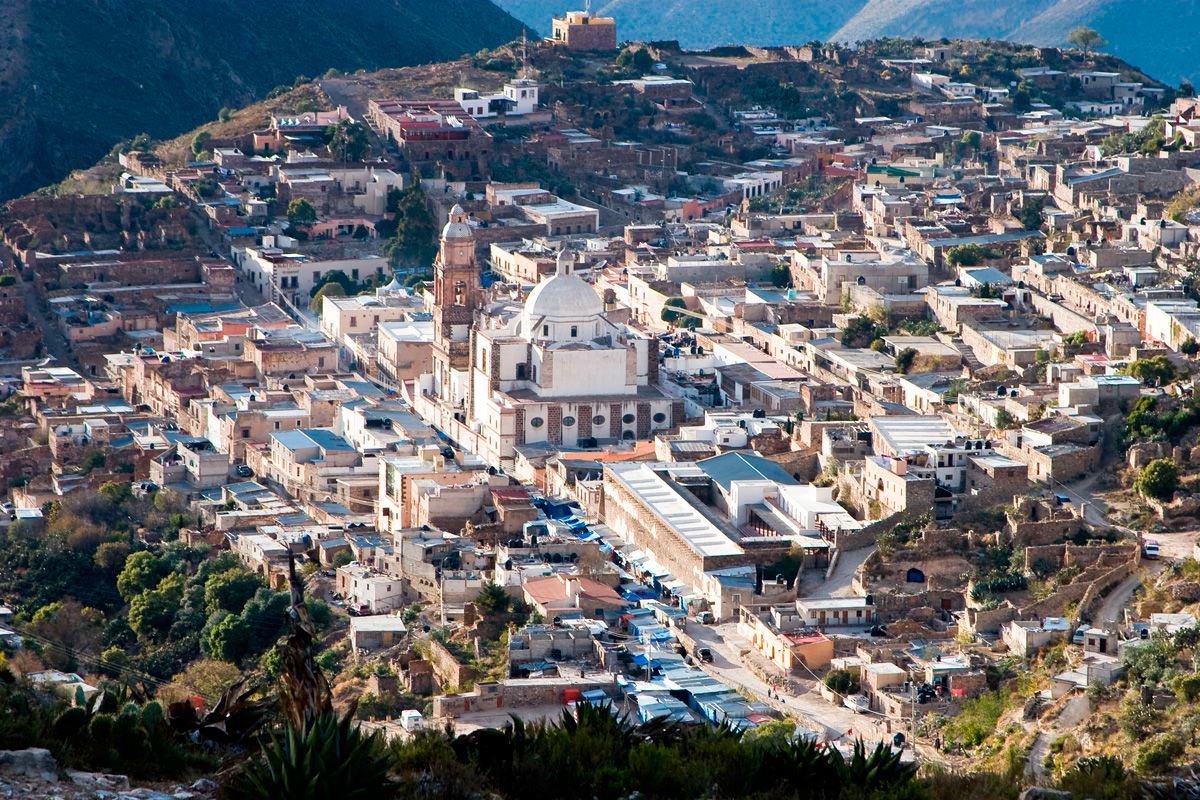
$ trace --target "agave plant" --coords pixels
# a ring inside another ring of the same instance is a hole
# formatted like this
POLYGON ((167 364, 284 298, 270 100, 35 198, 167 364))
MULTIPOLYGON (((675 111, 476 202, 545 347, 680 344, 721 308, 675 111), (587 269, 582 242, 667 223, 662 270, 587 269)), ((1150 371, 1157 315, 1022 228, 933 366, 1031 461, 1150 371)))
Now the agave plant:
POLYGON ((218 701, 210 711, 202 716, 188 699, 169 704, 167 712, 168 726, 177 733, 189 734, 194 733, 207 740, 230 744, 240 744, 259 732, 268 719, 274 705, 271 701, 254 699, 255 691, 246 678, 242 678, 224 691, 218 701))
POLYGON ((282 733, 269 736, 263 744, 260 756, 246 765, 225 787, 226 796, 235 800, 357 800, 361 798, 386 798, 394 796, 396 787, 389 775, 390 762, 378 733, 366 735, 355 725, 349 715, 338 717, 328 713, 318 717, 301 729, 290 726, 282 733))
POLYGON ((868 754, 865 744, 860 738, 855 743, 851 758, 847 762, 836 749, 829 752, 834 768, 839 771, 843 779, 844 785, 850 785, 869 790, 887 790, 908 782, 916 775, 917 767, 915 763, 902 762, 901 753, 883 744, 879 744, 868 754))

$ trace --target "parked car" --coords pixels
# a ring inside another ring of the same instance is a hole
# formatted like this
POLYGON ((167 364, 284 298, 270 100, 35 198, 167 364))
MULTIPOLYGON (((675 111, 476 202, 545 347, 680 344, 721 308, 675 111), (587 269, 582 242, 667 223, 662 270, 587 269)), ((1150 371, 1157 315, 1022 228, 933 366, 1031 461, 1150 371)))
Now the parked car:
POLYGON ((1086 630, 1090 627, 1087 625, 1079 625, 1072 635, 1072 644, 1084 644, 1086 630))
POLYGON ((1143 546, 1143 558, 1150 560, 1158 560, 1160 556, 1160 547, 1158 542, 1147 540, 1143 546))
POLYGON ((712 663, 714 659, 711 649, 707 647, 701 647, 696 649, 696 655, 699 660, 705 663, 712 663))
POLYGON ((235 473, 238 477, 245 478, 250 478, 254 476, 254 472, 248 465, 238 465, 235 469, 235 473))

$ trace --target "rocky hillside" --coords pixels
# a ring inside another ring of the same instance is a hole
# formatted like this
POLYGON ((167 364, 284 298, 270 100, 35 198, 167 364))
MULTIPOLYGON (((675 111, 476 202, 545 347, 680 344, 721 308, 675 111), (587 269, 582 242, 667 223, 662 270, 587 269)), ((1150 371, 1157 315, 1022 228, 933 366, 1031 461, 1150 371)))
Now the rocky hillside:
MULTIPOLYGON (((632 40, 677 39, 686 47, 703 48, 732 43, 772 45, 801 43, 816 38, 852 42, 887 36, 973 38, 1000 38, 1040 45, 1063 45, 1070 30, 1082 26, 1094 27, 1110 43, 1106 50, 1169 82, 1200 76, 1200 63, 1193 59, 1191 33, 1200 21, 1200 5, 1192 0, 1168 0, 1150 5, 1143 0, 893 0, 707 0, 700 15, 691 0, 595 0, 593 10, 617 18, 622 38, 632 40)), ((537 30, 548 33, 551 15, 583 6, 578 0, 497 0, 498 4, 537 30)))
POLYGON ((117 142, 143 132, 166 138, 213 118, 222 107, 240 107, 301 76, 317 76, 329 69, 352 70, 441 61, 518 38, 522 25, 488 0, 440 0, 436 3, 395 0, 258 0, 250 5, 232 0, 215 0, 199 5, 181 0, 0 0, 0 165, 0 200, 62 178, 70 169, 93 163, 117 142))

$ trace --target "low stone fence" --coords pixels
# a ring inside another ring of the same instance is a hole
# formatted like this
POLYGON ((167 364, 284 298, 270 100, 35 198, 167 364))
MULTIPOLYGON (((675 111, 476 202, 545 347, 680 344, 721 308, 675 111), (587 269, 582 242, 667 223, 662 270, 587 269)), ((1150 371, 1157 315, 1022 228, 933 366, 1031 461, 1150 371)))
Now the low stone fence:
POLYGON ((572 680, 554 679, 511 679, 500 682, 481 682, 473 692, 438 696, 433 699, 433 717, 439 719, 454 719, 470 713, 494 711, 504 708, 534 707, 564 704, 566 690, 590 691, 596 689, 605 690, 611 697, 614 693, 615 685, 613 678, 605 674, 599 674, 594 678, 586 677, 572 680))

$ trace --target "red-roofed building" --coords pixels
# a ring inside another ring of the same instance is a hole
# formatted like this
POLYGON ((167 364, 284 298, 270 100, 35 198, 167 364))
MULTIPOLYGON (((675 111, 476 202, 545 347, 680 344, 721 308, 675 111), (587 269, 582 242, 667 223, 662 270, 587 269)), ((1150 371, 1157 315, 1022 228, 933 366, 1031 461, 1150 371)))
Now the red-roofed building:
POLYGON ((425 99, 418 100, 374 99, 369 102, 368 115, 373 125, 386 137, 397 145, 404 157, 417 169, 431 175, 440 167, 441 175, 452 181, 486 177, 493 139, 455 100, 425 99))
POLYGON ((596 617, 614 616, 629 605, 618 593, 608 586, 592 578, 557 574, 550 577, 533 580, 523 584, 525 600, 547 619, 559 616, 573 616, 596 617))
POLYGON ((753 643, 762 655, 769 659, 786 673, 798 672, 805 673, 810 670, 818 670, 830 664, 834 654, 833 641, 816 628, 792 627, 798 620, 795 615, 794 606, 777 606, 770 609, 762 616, 753 613, 744 608, 739 609, 738 632, 753 643))

